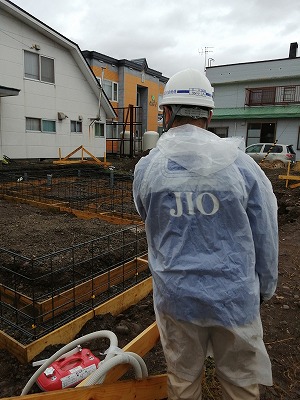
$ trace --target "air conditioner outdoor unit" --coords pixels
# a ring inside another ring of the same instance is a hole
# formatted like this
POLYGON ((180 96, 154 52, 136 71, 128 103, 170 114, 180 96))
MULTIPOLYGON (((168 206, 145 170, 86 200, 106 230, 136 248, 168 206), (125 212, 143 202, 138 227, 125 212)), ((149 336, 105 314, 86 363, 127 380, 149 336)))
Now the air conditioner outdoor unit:
POLYGON ((58 118, 59 120, 63 120, 64 119, 68 117, 62 112, 58 112, 58 118))

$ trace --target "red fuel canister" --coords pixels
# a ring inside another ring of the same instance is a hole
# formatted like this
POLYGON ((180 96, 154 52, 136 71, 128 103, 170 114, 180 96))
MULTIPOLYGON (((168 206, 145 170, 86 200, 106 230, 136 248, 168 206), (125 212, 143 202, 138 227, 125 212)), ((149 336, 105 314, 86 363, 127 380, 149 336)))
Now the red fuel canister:
POLYGON ((77 352, 67 357, 56 360, 38 377, 37 382, 38 386, 44 391, 53 391, 75 386, 97 369, 100 359, 94 356, 89 349, 84 348, 77 352))

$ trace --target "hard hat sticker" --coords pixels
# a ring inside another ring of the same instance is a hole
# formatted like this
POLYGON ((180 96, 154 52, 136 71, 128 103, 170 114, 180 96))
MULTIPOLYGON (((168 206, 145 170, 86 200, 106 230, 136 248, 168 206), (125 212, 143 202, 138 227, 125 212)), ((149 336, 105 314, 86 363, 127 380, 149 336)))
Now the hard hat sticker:
POLYGON ((211 96, 205 89, 199 88, 190 88, 189 90, 189 94, 194 96, 198 96, 202 97, 211 96))
POLYGON ((164 91, 164 96, 180 94, 186 94, 194 96, 203 97, 212 97, 212 94, 211 94, 204 89, 200 88, 191 88, 187 89, 182 89, 174 90, 176 89, 168 90, 164 91))

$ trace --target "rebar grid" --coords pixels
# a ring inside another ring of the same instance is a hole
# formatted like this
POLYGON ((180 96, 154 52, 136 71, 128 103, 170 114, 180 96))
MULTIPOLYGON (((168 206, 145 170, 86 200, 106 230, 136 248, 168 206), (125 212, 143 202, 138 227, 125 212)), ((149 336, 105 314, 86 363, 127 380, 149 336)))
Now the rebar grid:
POLYGON ((0 195, 1 197, 9 196, 17 199, 33 201, 45 204, 54 205, 65 209, 82 211, 88 214, 108 214, 122 218, 138 220, 138 215, 135 208, 132 196, 132 175, 123 175, 115 173, 113 169, 106 171, 96 170, 75 169, 71 170, 66 170, 43 172, 33 174, 24 172, 16 172, 8 174, 1 174, 0 195))
POLYGON ((131 227, 55 252, 34 258, 25 257, 20 254, 0 247, 0 329, 24 344, 37 339, 101 304, 145 279, 150 275, 147 263, 147 242, 143 225, 132 225, 131 227))

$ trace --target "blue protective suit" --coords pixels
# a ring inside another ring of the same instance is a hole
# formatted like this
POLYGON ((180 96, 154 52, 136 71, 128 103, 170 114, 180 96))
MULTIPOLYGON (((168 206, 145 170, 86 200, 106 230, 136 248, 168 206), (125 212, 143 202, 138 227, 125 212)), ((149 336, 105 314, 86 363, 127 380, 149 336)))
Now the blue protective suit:
POLYGON ((154 149, 137 163, 134 175, 134 187, 133 191, 136 208, 144 221, 147 234, 149 266, 153 276, 154 304, 156 312, 169 315, 177 320, 188 321, 201 326, 221 325, 232 328, 249 324, 259 317, 260 297, 267 301, 273 295, 277 282, 278 250, 277 204, 270 182, 259 166, 239 148, 240 140, 233 138, 222 139, 210 132, 192 125, 186 125, 170 130, 162 135, 154 149))

